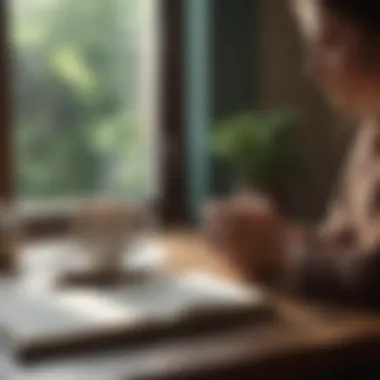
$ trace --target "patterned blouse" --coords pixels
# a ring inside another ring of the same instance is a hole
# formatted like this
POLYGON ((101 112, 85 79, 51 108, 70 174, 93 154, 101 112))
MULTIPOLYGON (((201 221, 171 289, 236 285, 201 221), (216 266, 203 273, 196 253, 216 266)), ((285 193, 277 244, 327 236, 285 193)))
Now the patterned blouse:
POLYGON ((321 230, 316 233, 306 234, 302 245, 297 252, 293 252, 292 259, 288 268, 286 282, 294 291, 309 296, 314 296, 353 303, 380 307, 380 129, 377 123, 370 122, 361 128, 353 147, 351 156, 341 182, 337 197, 333 203, 329 217, 321 230))

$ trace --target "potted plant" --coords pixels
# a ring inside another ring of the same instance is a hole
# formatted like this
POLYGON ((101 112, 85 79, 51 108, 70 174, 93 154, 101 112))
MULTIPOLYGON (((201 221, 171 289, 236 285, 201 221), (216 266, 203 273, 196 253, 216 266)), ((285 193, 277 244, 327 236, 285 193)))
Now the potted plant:
POLYGON ((219 162, 223 162, 235 189, 253 190, 272 195, 277 200, 281 198, 284 182, 302 174, 300 162, 295 153, 292 142, 292 135, 296 120, 294 114, 286 110, 275 110, 273 111, 264 111, 250 112, 235 116, 217 123, 214 127, 212 138, 212 155, 217 158, 219 162))

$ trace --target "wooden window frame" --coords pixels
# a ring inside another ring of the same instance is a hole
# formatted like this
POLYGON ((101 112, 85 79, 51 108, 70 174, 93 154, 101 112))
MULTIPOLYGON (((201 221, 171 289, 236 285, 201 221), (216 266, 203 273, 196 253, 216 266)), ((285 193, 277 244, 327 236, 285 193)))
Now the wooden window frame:
MULTIPOLYGON (((187 187, 185 125, 183 98, 184 72, 184 50, 182 46, 184 39, 184 14, 185 0, 160 0, 161 4, 160 10, 162 39, 162 52, 160 58, 161 87, 160 92, 161 105, 159 118, 161 147, 160 178, 161 195, 154 207, 159 215, 164 226, 179 226, 186 222, 187 187)), ((11 47, 8 42, 9 19, 7 11, 7 5, 10 0, 0 1, 0 196, 2 200, 15 203, 15 193, 12 168, 12 143, 11 139, 12 115, 11 69, 12 61, 11 47)), ((73 214, 70 210, 60 213, 47 213, 39 212, 35 215, 31 214, 23 219, 29 235, 38 237, 69 232, 73 214)))
POLYGON ((0 199, 3 201, 9 201, 12 197, 13 192, 12 183, 13 184, 11 166, 11 130, 10 128, 12 123, 11 116, 11 94, 9 73, 10 71, 10 51, 7 45, 8 25, 9 25, 6 10, 6 5, 4 1, 0 1, 0 6, 0 199))

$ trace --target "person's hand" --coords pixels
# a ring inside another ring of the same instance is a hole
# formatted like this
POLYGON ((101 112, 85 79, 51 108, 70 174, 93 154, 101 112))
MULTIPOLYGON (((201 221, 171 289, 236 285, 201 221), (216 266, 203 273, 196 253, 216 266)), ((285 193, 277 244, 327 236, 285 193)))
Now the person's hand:
POLYGON ((260 198, 247 196, 223 201, 216 201, 205 206, 203 217, 204 232, 208 241, 222 253, 231 265, 239 271, 246 279, 254 281, 270 281, 275 279, 283 265, 285 237, 285 224, 271 203, 267 200, 260 198))

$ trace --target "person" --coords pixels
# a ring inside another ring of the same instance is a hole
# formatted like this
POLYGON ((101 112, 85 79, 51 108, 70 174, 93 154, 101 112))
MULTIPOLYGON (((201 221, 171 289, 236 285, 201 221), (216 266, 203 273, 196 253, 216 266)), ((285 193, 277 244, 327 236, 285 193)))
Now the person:
POLYGON ((367 0, 295 0, 292 5, 307 47, 308 55, 307 70, 319 84, 333 104, 339 110, 350 114, 360 120, 357 137, 351 149, 349 161, 338 184, 338 193, 331 205, 328 216, 322 225, 314 228, 293 225, 278 213, 270 201, 261 196, 245 196, 212 203, 205 207, 204 219, 206 235, 225 255, 228 260, 249 280, 275 285, 299 295, 354 305, 380 307, 380 213, 380 127, 378 120, 380 113, 380 2, 367 0))

